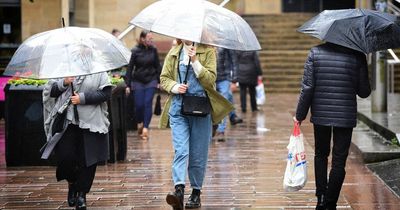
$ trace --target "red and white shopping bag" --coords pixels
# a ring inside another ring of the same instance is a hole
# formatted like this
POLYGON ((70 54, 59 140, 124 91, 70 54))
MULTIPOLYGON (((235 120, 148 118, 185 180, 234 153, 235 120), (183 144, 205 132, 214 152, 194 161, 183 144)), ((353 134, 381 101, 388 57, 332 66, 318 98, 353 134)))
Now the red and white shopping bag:
POLYGON ((288 151, 287 164, 284 176, 283 186, 285 190, 289 192, 293 191, 297 191, 303 188, 307 181, 307 167, 306 154, 304 148, 303 135, 300 130, 300 125, 296 122, 294 126, 293 132, 290 137, 290 141, 287 147, 288 151))

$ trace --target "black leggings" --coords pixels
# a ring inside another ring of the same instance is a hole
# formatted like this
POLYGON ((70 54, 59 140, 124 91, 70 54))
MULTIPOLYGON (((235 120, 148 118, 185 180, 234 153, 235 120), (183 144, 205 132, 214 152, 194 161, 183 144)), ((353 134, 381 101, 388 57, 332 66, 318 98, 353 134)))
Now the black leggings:
POLYGON ((241 108, 243 112, 246 112, 246 103, 247 99, 246 97, 247 93, 247 89, 249 89, 250 101, 252 111, 256 111, 257 110, 256 97, 256 89, 255 91, 256 86, 255 85, 251 85, 239 83, 240 90, 240 94, 241 108))
POLYGON ((353 128, 347 128, 323 126, 314 124, 315 150, 314 164, 315 164, 316 193, 317 196, 325 194, 327 205, 331 207, 335 207, 344 181, 346 172, 345 171, 346 162, 351 142, 353 128), (333 133, 332 165, 329 174, 329 182, 327 176, 328 158, 330 153, 330 149, 332 133, 333 133))

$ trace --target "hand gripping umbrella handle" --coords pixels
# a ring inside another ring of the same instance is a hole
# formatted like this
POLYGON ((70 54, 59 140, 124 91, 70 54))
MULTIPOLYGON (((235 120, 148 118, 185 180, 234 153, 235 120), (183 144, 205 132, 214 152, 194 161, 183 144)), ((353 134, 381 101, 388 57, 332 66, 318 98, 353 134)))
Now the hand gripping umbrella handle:
MULTIPOLYGON (((191 59, 189 55, 189 59, 186 71, 185 78, 183 83, 186 84, 187 84, 187 77, 190 65, 191 61, 191 59)), ((196 43, 192 42, 192 46, 194 46, 194 44, 196 43)))
MULTIPOLYGON (((79 117, 78 113, 77 106, 73 104, 74 116, 76 122, 79 122, 79 117)), ((71 84, 71 93, 73 97, 74 93, 73 83, 71 82, 70 86, 71 84)))

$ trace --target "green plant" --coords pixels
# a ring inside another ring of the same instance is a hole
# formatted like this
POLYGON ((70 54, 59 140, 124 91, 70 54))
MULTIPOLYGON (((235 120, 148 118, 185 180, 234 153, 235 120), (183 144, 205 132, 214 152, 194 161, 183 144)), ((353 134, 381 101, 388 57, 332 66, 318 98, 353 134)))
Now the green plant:
POLYGON ((116 77, 110 77, 111 83, 114 85, 118 84, 124 81, 123 78, 119 77, 120 78, 116 77))
POLYGON ((32 79, 20 78, 13 78, 9 80, 8 79, 8 84, 17 85, 33 85, 38 86, 43 85, 47 83, 47 80, 32 79))
POLYGON ((395 145, 400 146, 400 144, 397 138, 395 137, 393 138, 392 138, 390 142, 391 142, 392 145, 395 145))

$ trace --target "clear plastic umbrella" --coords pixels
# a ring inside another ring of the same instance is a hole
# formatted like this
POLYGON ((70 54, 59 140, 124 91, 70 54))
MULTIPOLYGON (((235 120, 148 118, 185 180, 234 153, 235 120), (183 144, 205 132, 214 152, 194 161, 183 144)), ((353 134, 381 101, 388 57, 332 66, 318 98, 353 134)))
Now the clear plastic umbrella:
POLYGON ((162 0, 154 3, 144 9, 130 21, 130 24, 137 26, 144 29, 168 36, 205 44, 236 50, 249 51, 262 49, 254 33, 251 28, 245 20, 235 13, 229 10, 207 1, 203 0, 162 0))
POLYGON ((130 56, 131 52, 119 40, 109 33, 100 29, 92 28, 66 27, 40 33, 32 36, 22 43, 13 56, 4 73, 4 75, 38 79, 62 78, 60 77, 87 75, 116 69, 129 63, 130 56))

